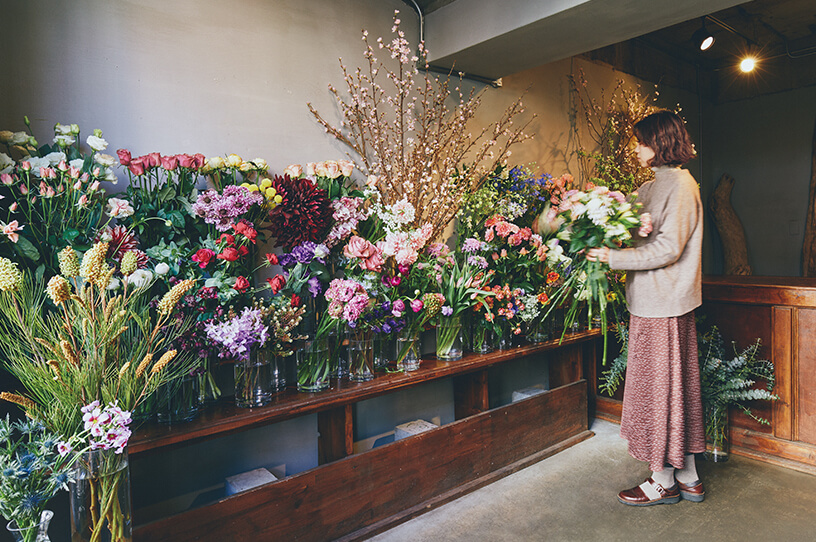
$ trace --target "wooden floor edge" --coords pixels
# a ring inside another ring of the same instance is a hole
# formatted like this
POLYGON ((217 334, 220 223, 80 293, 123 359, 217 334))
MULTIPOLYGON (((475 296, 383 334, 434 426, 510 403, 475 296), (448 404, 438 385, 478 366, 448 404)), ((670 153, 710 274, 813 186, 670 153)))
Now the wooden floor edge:
POLYGON ((816 476, 816 466, 798 461, 782 458, 758 451, 733 445, 730 450, 732 454, 756 460, 770 464, 809 474, 816 476))
POLYGON ((476 479, 454 488, 447 492, 425 501, 403 511, 364 528, 337 539, 335 542, 354 542, 364 540, 376 535, 465 495, 554 455, 596 435, 591 430, 585 430, 556 444, 476 479))

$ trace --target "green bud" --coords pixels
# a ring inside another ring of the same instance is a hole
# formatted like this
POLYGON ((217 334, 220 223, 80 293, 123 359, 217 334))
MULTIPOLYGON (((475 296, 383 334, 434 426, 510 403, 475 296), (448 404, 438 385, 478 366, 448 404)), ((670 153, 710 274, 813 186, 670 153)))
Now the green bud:
POLYGON ((102 136, 102 130, 97 128, 93 130, 93 136, 101 138, 102 136))

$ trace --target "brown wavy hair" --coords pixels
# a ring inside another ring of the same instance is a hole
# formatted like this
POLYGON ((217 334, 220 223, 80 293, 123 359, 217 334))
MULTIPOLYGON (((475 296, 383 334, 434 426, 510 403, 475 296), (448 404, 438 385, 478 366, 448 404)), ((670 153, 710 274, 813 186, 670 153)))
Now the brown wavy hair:
POLYGON ((655 152, 654 158, 648 164, 653 167, 666 165, 681 166, 696 156, 696 151, 681 117, 672 111, 666 110, 661 110, 643 118, 633 126, 634 133, 643 146, 647 146, 655 152))

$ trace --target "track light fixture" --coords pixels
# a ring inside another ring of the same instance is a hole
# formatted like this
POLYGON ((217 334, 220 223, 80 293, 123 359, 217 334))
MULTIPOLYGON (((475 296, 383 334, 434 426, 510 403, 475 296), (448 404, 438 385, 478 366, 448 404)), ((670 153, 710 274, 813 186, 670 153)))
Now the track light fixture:
POLYGON ((701 28, 695 31, 692 36, 693 43, 702 51, 708 50, 713 44, 715 40, 711 32, 706 29, 705 22, 705 17, 701 17, 701 28))

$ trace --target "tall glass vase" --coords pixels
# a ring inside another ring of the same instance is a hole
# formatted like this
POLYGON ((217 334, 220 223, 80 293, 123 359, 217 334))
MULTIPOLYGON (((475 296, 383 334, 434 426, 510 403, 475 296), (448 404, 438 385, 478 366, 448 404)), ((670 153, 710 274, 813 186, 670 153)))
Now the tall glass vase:
POLYGON ((507 350, 513 347, 513 338, 512 327, 509 322, 501 318, 496 320, 498 321, 497 329, 497 346, 498 350, 507 350))
POLYGON ((458 316, 451 316, 449 317, 440 317, 436 330, 436 336, 437 340, 436 355, 439 360, 457 360, 462 358, 462 338, 461 321, 458 316))
POLYGON ((303 341, 296 353, 297 357, 297 390, 303 392, 316 392, 325 390, 329 388, 329 379, 331 368, 331 359, 327 337, 316 339, 311 339, 303 341))
POLYGON ((235 398, 236 406, 243 408, 263 407, 271 401, 273 391, 271 383, 271 364, 267 349, 263 348, 251 348, 248 359, 236 361, 234 365, 235 389, 235 398))
POLYGON ((190 421, 198 415, 200 403, 199 374, 185 376, 175 381, 171 381, 161 386, 156 392, 158 401, 157 422, 165 424, 182 423, 190 421))
POLYGON ((704 416, 706 449, 704 455, 705 459, 712 462, 728 462, 729 454, 728 427, 728 407, 724 405, 706 405, 704 409, 704 416))
POLYGON ((420 330, 410 330, 406 329, 399 333, 397 340, 397 368, 406 372, 414 371, 419 369, 421 360, 418 336, 420 330))
POLYGON ((25 527, 18 527, 16 521, 13 520, 8 523, 6 528, 11 534, 15 542, 51 542, 48 533, 50 522, 54 515, 52 511, 48 510, 44 510, 40 516, 39 523, 25 527))
POLYGON ((374 375, 374 334, 370 331, 354 331, 350 333, 349 344, 349 380, 356 382, 364 382, 373 379, 374 375))
POLYGON ((548 322, 544 318, 545 311, 542 311, 540 315, 528 323, 526 325, 526 338, 530 343, 537 344, 544 342, 550 339, 550 327, 548 322))
POLYGON ((495 335, 494 324, 481 317, 472 323, 472 339, 471 341, 472 349, 473 353, 485 354, 493 351, 495 346, 495 335))
POLYGON ((129 466, 127 449, 117 455, 114 449, 87 451, 77 463, 74 482, 69 485, 71 518, 72 542, 130 542, 132 538, 132 520, 129 466))
POLYGON ((218 400, 222 394, 216 380, 216 372, 219 366, 220 361, 217 354, 211 354, 201 358, 200 371, 198 375, 200 399, 199 400, 200 404, 204 405, 212 403, 218 400))

